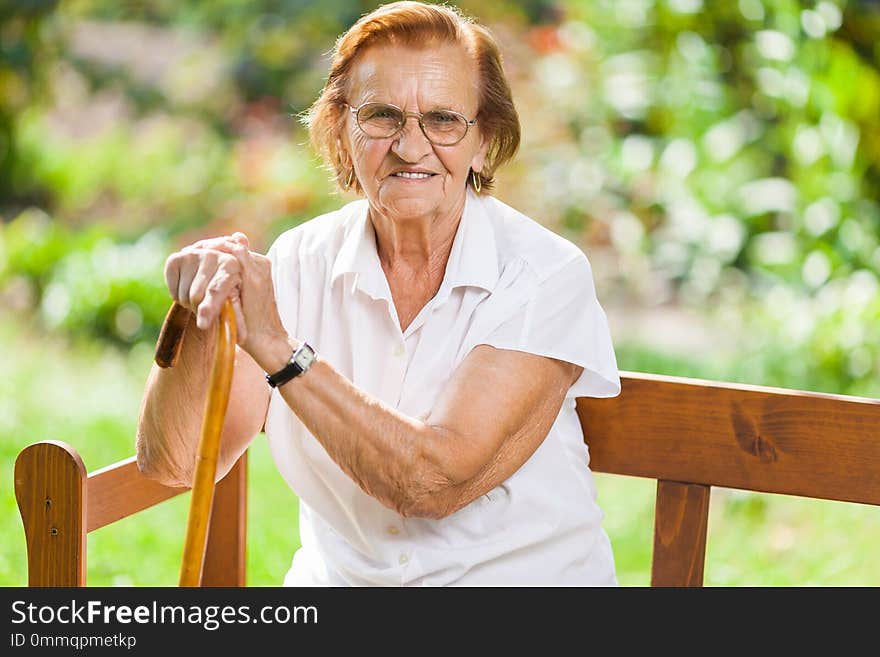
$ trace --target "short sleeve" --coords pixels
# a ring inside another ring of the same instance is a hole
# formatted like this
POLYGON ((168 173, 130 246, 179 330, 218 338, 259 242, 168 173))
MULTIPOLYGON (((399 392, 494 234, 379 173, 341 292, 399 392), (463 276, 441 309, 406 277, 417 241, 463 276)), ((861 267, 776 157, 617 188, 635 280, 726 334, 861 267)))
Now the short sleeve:
POLYGON ((268 251, 267 256, 271 264, 271 272, 276 302, 281 320, 286 331, 292 335, 296 335, 300 290, 300 276, 299 257, 300 231, 292 229, 287 231, 277 238, 268 251))
POLYGON ((569 362, 584 368, 583 372, 567 393, 567 397, 613 397, 620 393, 619 373, 606 316, 597 298, 591 268, 585 255, 580 253, 557 268, 552 274, 539 279, 525 269, 512 276, 492 294, 497 297, 488 305, 494 320, 485 325, 488 329, 473 344, 486 344, 497 348, 521 351, 569 362))

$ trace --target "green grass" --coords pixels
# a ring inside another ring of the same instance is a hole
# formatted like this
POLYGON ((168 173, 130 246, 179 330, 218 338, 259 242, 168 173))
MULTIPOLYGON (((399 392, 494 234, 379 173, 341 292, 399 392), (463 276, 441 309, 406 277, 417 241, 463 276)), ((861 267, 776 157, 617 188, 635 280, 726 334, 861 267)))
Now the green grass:
MULTIPOLYGON (((880 564, 875 556, 880 548, 880 507, 712 488, 704 582, 708 586, 880 586, 880 564)), ((606 513, 605 527, 612 541, 620 584, 624 586, 648 586, 650 581, 655 481, 596 473, 600 505, 606 513)))
MULTIPOLYGON (((70 343, 42 334, 35 334, 10 317, 0 317, 3 376, 0 382, 0 519, 0 586, 27 585, 25 538, 13 491, 13 466, 17 453, 28 444, 45 439, 62 440, 78 449, 89 472, 133 455, 136 419, 144 384, 152 359, 152 349, 144 345, 126 353, 89 343, 70 343)), ((190 495, 186 494, 89 534, 88 539, 87 582, 94 585, 177 585, 190 495)), ((297 499, 275 469, 264 436, 258 436, 250 451, 249 476, 247 571, 250 586, 280 585, 298 544, 297 499)))
MULTIPOLYGON (((880 563, 874 556, 880 548, 880 507, 714 488, 711 494, 704 582, 709 586, 880 586, 880 563)), ((656 481, 596 473, 600 504, 606 513, 605 525, 614 546, 619 581, 623 585, 646 586, 650 580, 650 561, 656 481)), ((698 362, 681 354, 661 354, 643 346, 622 344, 616 347, 619 367, 624 370, 805 389, 817 389, 807 373, 800 379, 783 380, 780 375, 761 381, 749 381, 742 363, 728 355, 720 354, 710 361, 698 362)))
MULTIPOLYGON (((87 577, 89 584, 116 586, 142 585, 177 586, 190 495, 186 494, 89 534, 89 559, 87 577)), ((249 451, 249 476, 247 570, 247 581, 250 586, 280 586, 294 550, 298 546, 297 500, 275 469, 264 437, 260 436, 249 451)))
MULTIPOLYGON (((0 586, 19 586, 27 584, 25 540, 12 489, 14 457, 31 442, 51 438, 75 445, 90 471, 132 455, 137 411, 152 356, 151 347, 143 346, 126 353, 88 343, 70 343, 34 331, 18 319, 0 317, 3 376, 0 380, 0 541, 0 586)), ((705 584, 725 586, 880 585, 880 508, 849 504, 712 489, 705 584)), ((189 497, 185 495, 88 535, 88 584, 109 586, 176 585, 189 497)), ((263 436, 256 439, 250 453, 248 520, 248 585, 279 586, 298 543, 297 500, 276 471, 263 436)), ((599 501, 606 514, 605 526, 612 540, 621 585, 642 586, 649 584, 655 482, 647 480, 596 474, 599 501)), ((703 366, 683 358, 663 356, 642 348, 620 347, 620 368, 713 378, 723 373, 718 363, 703 366)))

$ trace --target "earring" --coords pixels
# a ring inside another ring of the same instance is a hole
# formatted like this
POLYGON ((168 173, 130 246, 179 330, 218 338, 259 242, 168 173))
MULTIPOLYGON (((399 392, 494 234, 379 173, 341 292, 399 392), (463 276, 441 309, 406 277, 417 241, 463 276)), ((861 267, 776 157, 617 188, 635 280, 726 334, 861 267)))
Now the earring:
POLYGON ((349 172, 349 173, 344 185, 344 188, 346 191, 350 189, 354 181, 355 172, 353 167, 349 172))
POLYGON ((472 169, 471 172, 472 185, 476 193, 479 194, 481 190, 481 175, 477 172, 472 169))

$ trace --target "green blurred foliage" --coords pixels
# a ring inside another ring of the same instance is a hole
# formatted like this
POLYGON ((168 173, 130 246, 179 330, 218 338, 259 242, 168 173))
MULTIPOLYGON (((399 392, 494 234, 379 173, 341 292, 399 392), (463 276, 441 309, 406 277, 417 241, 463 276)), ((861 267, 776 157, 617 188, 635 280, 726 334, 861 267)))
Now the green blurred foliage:
POLYGON ((535 162, 554 170, 553 195, 563 228, 604 240, 620 255, 619 290, 646 304, 679 304, 701 308, 732 333, 731 359, 721 378, 859 394, 879 393, 880 342, 867 328, 880 320, 877 275, 880 270, 880 58, 877 46, 880 29, 880 9, 876 4, 745 0, 705 4, 699 0, 568 2, 566 19, 543 36, 542 83, 556 87, 561 120, 557 120, 556 142, 576 147, 547 149, 557 161, 535 162))
POLYGON ((5 228, 0 256, 0 280, 6 280, 7 300, 13 308, 25 309, 38 301, 40 314, 47 327, 76 335, 89 335, 124 344, 155 339, 169 304, 164 281, 163 268, 168 242, 156 231, 149 232, 133 243, 114 242, 112 231, 95 224, 83 231, 73 231, 34 208, 24 212, 5 228))
MULTIPOLYGON (((524 130, 520 155, 499 174, 498 196, 581 245, 593 261, 600 297, 606 306, 696 309, 724 330, 726 349, 681 355, 617 341, 620 368, 880 397, 880 285, 880 4, 853 0, 527 0, 463 0, 459 6, 489 25, 500 41, 524 130)), ((350 200, 335 193, 297 118, 321 89, 335 37, 379 2, 336 0, 175 1, 31 0, 0 3, 0 312, 21 316, 0 326, 11 364, 0 401, 0 448, 9 464, 23 445, 42 438, 75 440, 91 467, 129 456, 143 377, 169 299, 161 270, 170 251, 205 236, 244 230, 256 250, 265 250, 279 232, 350 200), (19 330, 35 321, 54 335, 19 330)), ((729 492, 713 505, 708 583, 860 583, 876 532, 851 533, 847 528, 870 525, 864 508, 826 514, 729 492), (791 551, 795 545, 810 545, 803 560, 791 551), (765 556, 739 563, 744 553, 765 556)), ((132 541, 123 528, 94 536, 93 584, 173 582, 183 509, 157 509, 153 524, 132 541), (123 544, 148 557, 132 580, 116 559, 123 544)), ((622 584, 647 584, 652 483, 598 476, 622 584)), ((277 509, 292 509, 289 491, 258 446, 252 516, 257 539, 248 559, 257 584, 279 582, 295 540, 295 517, 278 522, 277 509)), ((0 582, 24 583, 23 535, 8 524, 21 540, 0 552, 0 582)), ((12 494, 0 500, 14 518, 12 494)))
MULTIPOLYGON (((34 441, 49 439, 68 441, 76 447, 89 471, 131 456, 136 422, 145 376, 152 360, 152 345, 143 344, 127 350, 108 349, 94 340, 22 331, 19 322, 0 316, 0 342, 4 347, 4 376, 0 378, 0 463, 7 464, 7 483, 0 495, 0 586, 27 586, 26 542, 11 483, 11 466, 20 450, 34 441)), ((880 538, 877 507, 783 496, 770 496, 712 488, 705 577, 706 586, 880 586, 880 562, 875 557, 880 538)), ((175 586, 178 577, 189 498, 184 495, 88 534, 87 582, 92 586, 175 586)), ((281 583, 293 553, 299 546, 297 499, 274 465, 266 440, 258 437, 249 449, 247 580, 249 586, 276 586, 281 583)), ((606 514, 603 524, 612 541, 619 582, 624 586, 649 585, 656 481, 596 473, 599 502, 606 514)), ((709 376, 703 361, 663 360, 642 350, 637 359, 649 367, 673 367, 690 376, 709 376)))
MULTIPOLYGON (((875 3, 834 0, 740 0, 724 3, 695 0, 462 1, 462 8, 490 25, 500 41, 523 123, 520 157, 499 175, 498 196, 581 244, 594 261, 601 298, 610 305, 695 307, 730 332, 730 354, 715 354, 721 379, 877 395, 880 337, 866 329, 880 319, 877 290, 880 267, 880 7, 875 3)), ((377 2, 279 0, 198 2, 77 0, 4 4, 0 18, 0 295, 9 307, 35 313, 47 326, 127 343, 154 339, 168 295, 162 290, 162 260, 171 250, 203 236, 244 229, 255 249, 264 250, 281 230, 341 204, 297 119, 320 91, 334 39, 377 2)))

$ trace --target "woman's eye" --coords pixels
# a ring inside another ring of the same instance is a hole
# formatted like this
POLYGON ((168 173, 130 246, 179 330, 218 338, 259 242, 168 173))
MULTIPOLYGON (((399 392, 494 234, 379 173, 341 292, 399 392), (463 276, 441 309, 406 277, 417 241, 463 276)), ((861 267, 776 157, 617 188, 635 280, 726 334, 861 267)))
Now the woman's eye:
POLYGON ((398 121, 400 117, 399 112, 389 107, 375 107, 363 112, 362 120, 371 121, 398 121))
POLYGON ((456 122, 456 117, 449 113, 438 112, 434 113, 430 116, 430 121, 437 123, 441 123, 456 122))

